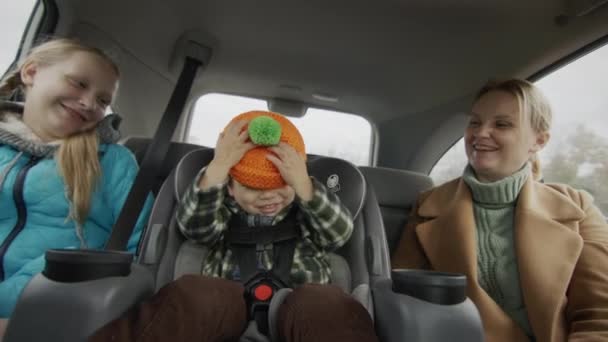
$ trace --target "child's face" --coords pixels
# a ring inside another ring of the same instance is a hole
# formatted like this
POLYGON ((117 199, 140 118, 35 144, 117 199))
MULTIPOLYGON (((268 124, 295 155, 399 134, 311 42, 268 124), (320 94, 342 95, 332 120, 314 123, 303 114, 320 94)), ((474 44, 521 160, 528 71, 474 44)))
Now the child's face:
POLYGON ((250 214, 257 214, 265 216, 275 216, 283 209, 294 201, 295 197, 295 192, 293 188, 287 185, 280 188, 265 190, 260 190, 249 188, 232 179, 228 189, 230 194, 240 206, 244 210, 250 214))
POLYGON ((117 87, 118 77, 112 67, 107 62, 97 55, 86 52, 74 52, 63 60, 49 65, 42 65, 34 63, 27 64, 22 68, 21 75, 23 82, 26 87, 26 98, 24 114, 24 121, 41 139, 48 141, 62 139, 77 133, 91 129, 102 119, 117 87))

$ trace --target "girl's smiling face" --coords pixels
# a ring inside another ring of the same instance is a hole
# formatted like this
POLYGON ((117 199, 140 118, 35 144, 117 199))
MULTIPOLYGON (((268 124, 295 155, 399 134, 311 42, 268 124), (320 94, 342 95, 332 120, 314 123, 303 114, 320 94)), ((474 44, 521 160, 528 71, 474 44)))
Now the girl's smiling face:
POLYGON ((72 52, 66 59, 50 64, 38 64, 34 62, 24 65, 21 70, 21 78, 26 88, 26 98, 24 108, 23 121, 44 141, 49 141, 62 139, 77 133, 91 129, 103 118, 107 107, 111 102, 118 84, 118 76, 111 65, 97 55, 87 52, 72 52))

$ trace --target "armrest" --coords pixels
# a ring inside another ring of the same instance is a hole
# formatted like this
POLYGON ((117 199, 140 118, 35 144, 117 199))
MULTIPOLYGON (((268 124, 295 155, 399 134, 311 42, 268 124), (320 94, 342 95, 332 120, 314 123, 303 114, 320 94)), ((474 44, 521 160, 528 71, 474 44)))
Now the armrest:
POLYGON ((437 304, 448 305, 458 304, 466 301, 466 291, 467 281, 466 276, 461 274, 413 269, 394 269, 391 273, 393 291, 397 293, 413 297, 428 302, 437 304))
POLYGON ((392 279, 380 278, 373 281, 372 292, 374 303, 376 331, 380 340, 384 342, 396 342, 407 341, 416 342, 453 341, 480 342, 484 340, 482 323, 478 312, 475 306, 468 298, 456 304, 439 304, 430 302, 407 295, 394 292, 392 279))
POLYGON ((104 325, 122 314, 135 304, 150 296, 154 293, 154 279, 148 270, 138 264, 132 264, 130 272, 127 276, 112 276, 93 280, 74 282, 61 282, 50 279, 42 273, 32 279, 24 290, 10 319, 4 342, 33 341, 85 341, 87 337, 104 325))

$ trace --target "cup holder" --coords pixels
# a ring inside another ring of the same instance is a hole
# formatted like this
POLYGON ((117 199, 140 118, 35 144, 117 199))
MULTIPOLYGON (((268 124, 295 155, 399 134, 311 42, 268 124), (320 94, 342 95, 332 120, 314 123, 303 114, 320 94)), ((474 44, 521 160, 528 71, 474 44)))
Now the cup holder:
POLYGON ((431 271, 425 270, 403 269, 396 269, 391 272, 392 276, 392 288, 394 292, 407 295, 418 299, 437 304, 446 305, 452 305, 461 303, 466 300, 466 276, 461 274, 431 271))
POLYGON ((49 279, 60 282, 75 282, 88 281, 107 277, 126 276, 130 274, 133 257, 131 253, 120 251, 92 250, 74 249, 52 249, 47 251, 45 255, 46 261, 45 268, 42 273, 49 279))

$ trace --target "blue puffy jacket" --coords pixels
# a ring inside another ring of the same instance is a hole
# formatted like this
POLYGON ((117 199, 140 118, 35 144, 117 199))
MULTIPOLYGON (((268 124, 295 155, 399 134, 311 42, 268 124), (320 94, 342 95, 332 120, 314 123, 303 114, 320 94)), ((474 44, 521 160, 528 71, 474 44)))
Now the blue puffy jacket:
MULTIPOLYGON (((19 149, 19 144, 14 143, 16 136, 7 133, 6 127, 0 127, 0 318, 9 317, 21 292, 31 278, 44 269, 44 254, 47 249, 56 248, 81 248, 74 221, 68 219, 69 207, 63 180, 58 173, 58 167, 52 155, 43 157, 35 156, 37 150, 24 151, 19 149)), ((88 248, 102 248, 108 239, 113 225, 117 218, 129 192, 138 168, 136 160, 130 151, 121 145, 101 143, 99 153, 102 176, 92 197, 90 212, 82 230, 88 248)), ((128 244, 128 250, 134 253, 153 201, 149 197, 128 244)))

